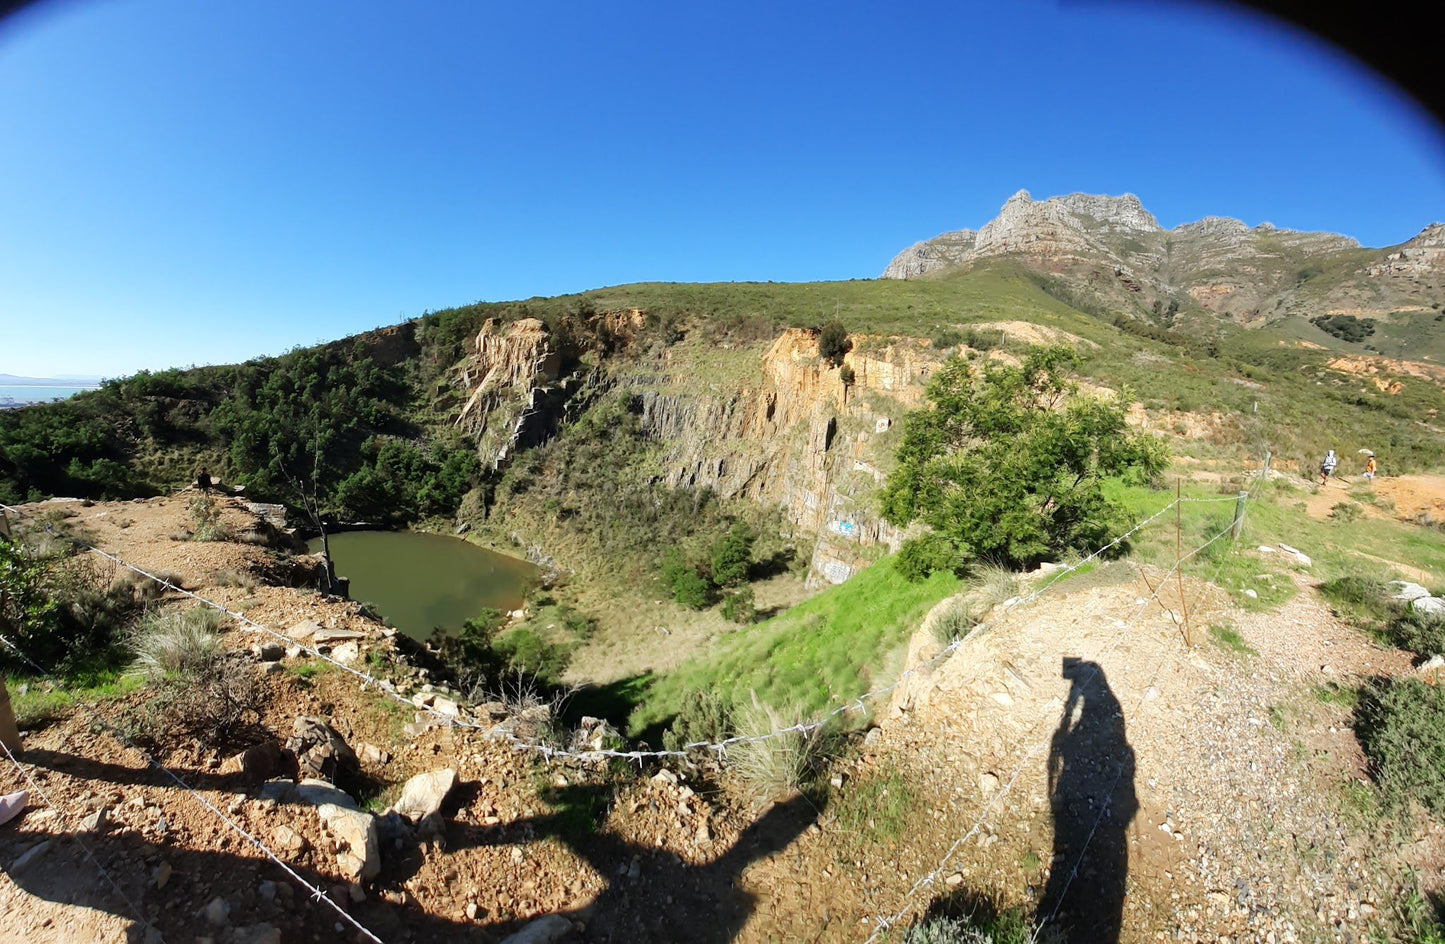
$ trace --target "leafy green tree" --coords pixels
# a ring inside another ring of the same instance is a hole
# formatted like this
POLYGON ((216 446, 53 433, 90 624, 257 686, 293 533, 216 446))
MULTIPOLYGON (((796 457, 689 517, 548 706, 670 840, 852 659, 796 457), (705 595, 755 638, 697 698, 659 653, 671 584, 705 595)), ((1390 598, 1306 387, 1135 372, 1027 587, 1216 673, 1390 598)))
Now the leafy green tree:
POLYGON ((1122 532, 1127 522, 1121 509, 1104 496, 1101 481, 1110 476, 1150 477, 1162 470, 1167 455, 1159 442, 1127 428, 1122 401, 1078 396, 1069 377, 1079 360, 1069 347, 1030 347, 1019 366, 988 362, 980 368, 960 358, 951 358, 931 380, 927 392, 931 405, 906 415, 898 466, 882 492, 884 517, 901 527, 922 520, 939 536, 909 553, 931 567, 951 550, 959 564, 978 557, 1013 566, 1031 565, 1072 548, 1081 550, 1103 545, 1122 532))
POLYGON ((735 522, 727 533, 712 546, 710 554, 712 582, 720 587, 735 587, 747 581, 752 563, 753 549, 757 536, 744 522, 735 522))
POLYGON ((841 365, 845 354, 851 349, 851 345, 846 328, 838 321, 834 320, 827 323, 820 330, 818 342, 820 356, 827 360, 835 366, 841 365))

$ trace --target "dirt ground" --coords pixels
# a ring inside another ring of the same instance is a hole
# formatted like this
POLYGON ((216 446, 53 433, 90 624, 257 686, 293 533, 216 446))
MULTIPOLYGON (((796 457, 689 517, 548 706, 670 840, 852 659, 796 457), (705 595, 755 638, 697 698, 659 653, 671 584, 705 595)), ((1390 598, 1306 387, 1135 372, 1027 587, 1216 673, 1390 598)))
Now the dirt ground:
MULTIPOLYGON (((409 775, 451 767, 461 780, 437 821, 382 830, 380 877, 362 886, 346 883, 330 835, 311 806, 269 799, 226 764, 227 751, 175 744, 159 759, 384 941, 499 941, 542 915, 564 915, 569 941, 860 941, 896 913, 906 922, 942 900, 980 895, 1037 908, 1067 940, 1360 940, 1386 923, 1404 875, 1440 875, 1445 846, 1438 828, 1389 824, 1352 812, 1343 795, 1363 766, 1342 709, 1314 698, 1316 685, 1412 671, 1403 653, 1383 650, 1333 617, 1298 571, 1299 593, 1277 611, 1257 615, 1234 610, 1223 593, 1195 580, 1185 582, 1195 643, 1147 590, 1161 575, 1123 563, 1068 581, 979 634, 880 712, 876 732, 838 745, 822 791, 754 809, 703 771, 583 770, 542 761, 477 731, 435 726, 338 670, 301 672, 302 659, 263 679, 269 695, 259 724, 284 738, 297 716, 322 716, 353 746, 379 745, 389 757, 363 762, 358 789, 369 809, 383 810, 409 775), (1207 627, 1234 627, 1251 652, 1216 645, 1207 627)), ((27 787, 26 772, 45 790, 23 817, 0 830, 0 941, 324 941, 357 939, 354 932, 210 810, 79 710, 26 733, 23 769, 0 762, 0 791, 27 787)), ((309 618, 334 627, 368 627, 354 605, 287 588, 215 586, 218 569, 272 566, 259 546, 171 541, 185 506, 181 499, 75 507, 71 523, 140 563, 177 570, 184 582, 272 626, 309 618)), ((149 696, 143 691, 95 708, 104 723, 117 723, 149 696)), ((249 527, 244 508, 232 508, 237 529, 249 527)), ((254 635, 229 631, 238 649, 254 635)))

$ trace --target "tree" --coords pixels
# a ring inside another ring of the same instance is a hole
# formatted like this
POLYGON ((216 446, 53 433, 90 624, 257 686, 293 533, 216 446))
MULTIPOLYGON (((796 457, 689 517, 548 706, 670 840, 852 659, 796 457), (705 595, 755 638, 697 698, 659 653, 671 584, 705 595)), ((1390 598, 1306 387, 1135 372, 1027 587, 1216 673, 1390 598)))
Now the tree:
POLYGON ((838 321, 834 320, 829 322, 822 327, 819 334, 818 346, 820 356, 827 360, 835 367, 841 365, 845 354, 851 349, 851 345, 846 328, 838 321))
POLYGON ((1162 470, 1167 453, 1157 441, 1128 429, 1122 401, 1078 396, 1068 377, 1079 361, 1071 348, 1030 347, 1019 367, 990 362, 979 368, 960 358, 949 359, 926 389, 931 406, 906 414, 898 466, 883 491, 883 509, 886 519, 901 527, 921 520, 937 535, 906 557, 921 568, 938 569, 938 560, 951 556, 957 569, 976 557, 1014 566, 1028 566, 1072 548, 1082 550, 1106 544, 1125 529, 1123 511, 1103 495, 1102 481, 1111 476, 1151 477, 1162 470))
POLYGON ((725 535, 714 544, 710 552, 712 580, 719 587, 734 587, 746 582, 752 563, 752 552, 757 537, 744 522, 735 522, 725 535))

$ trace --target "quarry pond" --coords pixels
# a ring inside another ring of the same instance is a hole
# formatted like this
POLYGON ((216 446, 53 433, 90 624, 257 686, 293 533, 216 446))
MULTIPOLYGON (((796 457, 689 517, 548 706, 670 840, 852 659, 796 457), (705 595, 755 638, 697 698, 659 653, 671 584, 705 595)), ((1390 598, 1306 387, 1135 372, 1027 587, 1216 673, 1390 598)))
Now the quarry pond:
MULTIPOLYGON (((454 631, 485 607, 506 611, 519 608, 538 575, 537 567, 525 561, 499 554, 451 536, 404 531, 353 531, 332 535, 329 542, 338 575, 350 579, 350 598, 375 605, 388 624, 416 640, 429 639, 435 630, 454 631)), ((320 552, 320 538, 310 541, 309 551, 320 552)))

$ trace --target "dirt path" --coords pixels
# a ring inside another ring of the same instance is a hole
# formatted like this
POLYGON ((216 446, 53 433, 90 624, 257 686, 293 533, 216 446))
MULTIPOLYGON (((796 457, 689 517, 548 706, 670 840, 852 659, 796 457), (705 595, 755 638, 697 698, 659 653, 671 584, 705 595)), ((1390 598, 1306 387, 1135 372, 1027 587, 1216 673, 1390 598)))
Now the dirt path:
MULTIPOLYGON (((1231 618, 1258 655, 1237 654, 1207 642, 1187 652, 1174 622, 1155 605, 1138 604, 1149 593, 1129 568, 1118 567, 1084 580, 974 640, 936 671, 934 689, 911 700, 846 778, 833 803, 896 771, 911 785, 913 813, 894 838, 875 841, 850 832, 830 813, 782 859, 758 866, 745 878, 766 900, 740 939, 856 940, 867 935, 877 918, 908 907, 916 914, 937 898, 981 893, 1053 913, 1069 940, 1265 940, 1333 940, 1362 933, 1391 901, 1401 860, 1338 814, 1334 788, 1358 766, 1358 750, 1338 719, 1309 715, 1311 685, 1409 669, 1402 654, 1382 651, 1339 622, 1307 591, 1276 612, 1257 616, 1230 612, 1222 596, 1195 582, 1187 586, 1201 624, 1231 618), (928 887, 909 900, 909 886, 936 867, 957 838, 971 834, 928 887), (1322 748, 1303 757, 1302 737, 1322 748), (1314 736, 1331 730, 1336 750, 1314 736)), ((1433 833, 1409 865, 1439 864, 1439 837, 1433 833)))

